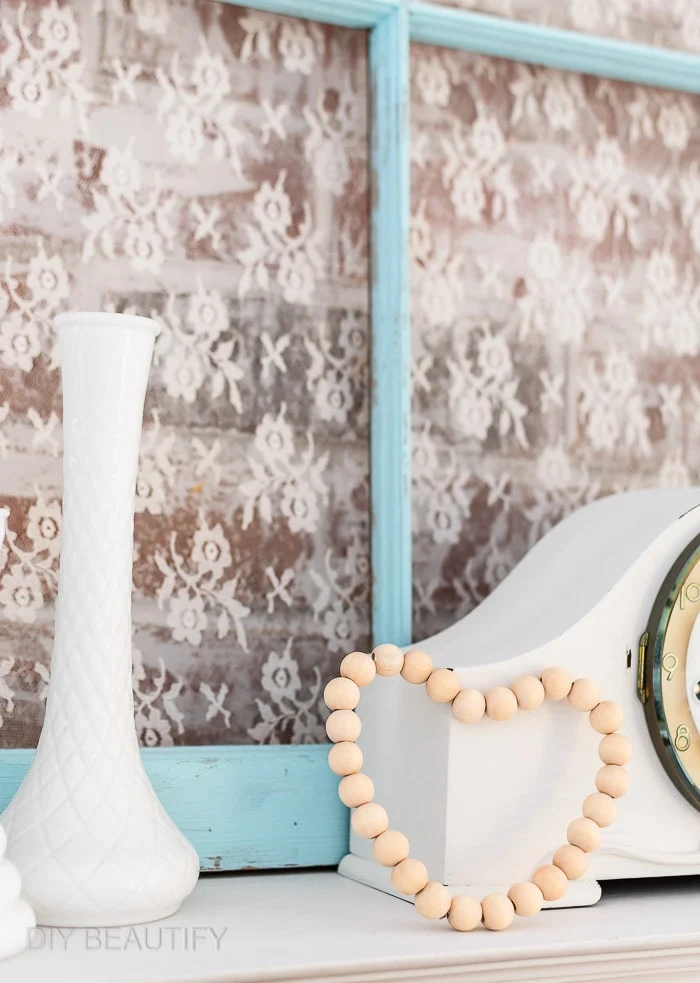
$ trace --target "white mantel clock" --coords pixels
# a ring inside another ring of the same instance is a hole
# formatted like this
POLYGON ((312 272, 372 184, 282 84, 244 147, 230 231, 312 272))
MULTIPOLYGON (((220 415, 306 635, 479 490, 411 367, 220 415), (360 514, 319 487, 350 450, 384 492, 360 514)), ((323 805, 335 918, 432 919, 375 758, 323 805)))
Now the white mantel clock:
MULTIPOLYGON (((439 665, 454 668, 463 684, 485 690, 553 665, 596 680, 607 697, 624 708, 624 732, 633 744, 630 793, 621 801, 616 824, 603 832, 601 848, 591 856, 587 878, 572 883, 559 905, 590 905, 600 898, 600 880, 700 873, 700 489, 632 492, 603 499, 574 513, 551 531, 477 609, 446 631, 417 644, 439 665)), ((566 826, 592 788, 592 778, 598 766, 596 737, 581 714, 573 715, 564 704, 550 703, 535 714, 519 713, 504 723, 485 718, 475 726, 461 724, 427 697, 423 686, 403 686, 398 678, 377 678, 361 699, 363 769, 375 780, 376 796, 436 880, 446 884, 455 895, 503 892, 515 880, 525 880, 565 839, 566 826)), ((389 870, 372 862, 371 843, 352 834, 350 852, 340 865, 342 874, 392 893, 389 870)))

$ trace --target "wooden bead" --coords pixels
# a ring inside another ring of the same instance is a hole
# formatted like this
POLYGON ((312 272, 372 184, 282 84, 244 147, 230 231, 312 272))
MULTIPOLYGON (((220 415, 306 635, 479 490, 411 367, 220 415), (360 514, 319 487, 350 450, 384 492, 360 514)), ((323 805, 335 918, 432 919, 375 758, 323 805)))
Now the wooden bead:
POLYGON ((426 690, 431 699, 439 703, 449 703, 456 697, 460 690, 460 684, 457 675, 450 669, 444 668, 440 668, 433 671, 426 682, 426 690))
POLYGON ((357 684, 348 678, 341 677, 337 677, 328 682, 324 690, 324 700, 329 709, 334 710, 343 709, 354 710, 359 703, 360 693, 357 684))
POLYGON ((600 693, 599 688, 595 682, 586 678, 580 678, 575 680, 567 698, 571 706, 575 709, 584 712, 589 712, 600 703, 600 693))
POLYGON ((566 875, 563 870, 553 864, 547 864, 539 867, 533 874, 531 878, 532 882, 539 888, 543 896, 546 901, 554 901, 560 899, 565 893, 568 886, 568 880, 566 875))
POLYGON ((614 732, 622 726, 623 720, 623 713, 619 705, 612 701, 601 701, 590 713, 589 718, 592 728, 597 732, 601 734, 609 734, 614 732))
POLYGON ((373 781, 368 775, 361 773, 349 774, 341 780, 338 787, 338 792, 340 800, 349 808, 356 808, 373 800, 375 792, 373 781))
POLYGON ((601 739, 598 749, 599 757, 604 764, 617 765, 623 765, 627 764, 631 756, 631 743, 626 737, 618 733, 613 733, 605 736, 601 739))
POLYGON ((623 767, 618 765, 605 765, 596 773, 595 783, 598 791, 606 794, 613 798, 619 798, 623 796, 628 792, 630 783, 628 771, 623 767))
POLYGON ((516 697, 512 690, 506 687, 498 686, 487 691, 485 695, 486 707, 486 714, 491 719, 499 721, 503 721, 511 718, 517 711, 518 706, 516 697))
POLYGON ((555 701, 564 699, 568 696, 573 684, 573 679, 569 673, 565 670, 560 668, 553 667, 545 670, 542 674, 541 679, 544 688, 546 700, 555 701))
POLYGON ((511 900, 505 895, 495 894, 491 894, 483 898, 481 902, 482 912, 482 922, 485 928, 494 931, 500 931, 509 927, 512 923, 515 912, 514 906, 511 900))
POLYGON ((426 653, 417 649, 406 652, 401 673, 402 677, 411 684, 422 684, 426 682, 433 670, 433 659, 426 653))
POLYGON ((386 677, 390 677, 399 674, 403 668, 404 660, 404 656, 402 651, 398 646, 391 644, 382 644, 374 648, 372 655, 375 665, 377 674, 386 677))
POLYGON ((331 713, 326 722, 326 732, 330 741, 335 743, 344 741, 355 742, 359 736, 361 729, 361 721, 357 714, 351 710, 336 710, 331 713))
POLYGON ((331 748, 328 755, 328 762, 331 769, 335 774, 342 776, 351 775, 360 771, 363 761, 363 756, 359 747, 354 742, 340 742, 331 748))
POLYGON ((470 724, 475 723, 482 719, 486 710, 486 701, 483 694, 479 690, 472 688, 466 688, 460 690, 451 705, 451 710, 456 719, 463 723, 470 724))
POLYGON ((568 880, 575 880, 583 876, 587 870, 588 862, 586 853, 579 848, 570 844, 566 844, 558 849, 553 856, 552 861, 555 866, 561 869, 566 876, 568 880))
POLYGON ((516 697, 518 708, 525 711, 529 711, 537 709, 542 703, 545 697, 544 687, 541 681, 535 677, 530 675, 524 675, 519 677, 512 683, 511 688, 516 697))
POLYGON ((374 680, 376 673, 376 666, 371 656, 365 653, 359 652, 352 652, 345 656, 340 665, 340 673, 342 677, 348 678, 354 682, 358 687, 366 686, 374 680))
POLYGON ((464 932, 471 931, 481 924, 482 916, 482 909, 481 904, 477 899, 467 895, 460 895, 452 899, 448 915, 448 922, 453 930, 464 932))
POLYGON ((428 919, 438 919, 444 917, 450 909, 452 899, 448 889, 443 885, 437 882, 430 882, 415 895, 414 902, 416 908, 421 915, 428 919))
POLYGON ((409 853, 409 842, 406 836, 398 830, 387 829, 375 839, 372 850, 374 860, 382 866, 393 867, 408 857, 409 853))
POLYGON ((544 897, 539 887, 531 882, 520 882, 513 885, 508 892, 508 896, 514 906, 515 912, 519 917, 531 917, 538 913, 541 909, 544 902, 544 897))
POLYGON ((617 817, 617 806, 615 800, 608 795, 600 792, 596 792, 589 795, 584 801, 582 809, 583 816, 592 820, 598 826, 603 828, 611 825, 617 817))
POLYGON ((578 847, 586 853, 591 852, 599 847, 601 835, 599 826, 590 819, 585 817, 576 819, 570 823, 567 829, 567 839, 570 844, 578 847))
POLYGON ((369 839, 375 838, 388 829, 389 821, 387 812, 382 806, 374 802, 359 806, 352 814, 351 827, 358 836, 369 839))
POLYGON ((391 880, 394 887, 399 893, 407 895, 414 895, 425 887, 428 882, 428 874, 425 865, 420 861, 411 856, 394 866, 391 876, 391 880))

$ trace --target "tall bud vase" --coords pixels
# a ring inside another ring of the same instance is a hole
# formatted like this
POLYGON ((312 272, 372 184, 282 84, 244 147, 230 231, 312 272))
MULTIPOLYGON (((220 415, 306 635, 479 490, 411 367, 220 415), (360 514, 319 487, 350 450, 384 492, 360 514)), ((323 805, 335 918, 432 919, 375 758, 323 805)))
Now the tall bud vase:
POLYGON ((61 314, 54 320, 59 333, 63 380, 64 483, 59 584, 51 675, 44 725, 34 760, 21 786, 2 818, 7 835, 7 854, 22 876, 25 899, 33 906, 39 924, 54 926, 111 926, 149 921, 173 914, 193 888, 198 876, 198 856, 160 805, 143 768, 134 725, 131 646, 131 602, 134 499, 144 402, 157 325, 149 318, 102 313, 61 314))

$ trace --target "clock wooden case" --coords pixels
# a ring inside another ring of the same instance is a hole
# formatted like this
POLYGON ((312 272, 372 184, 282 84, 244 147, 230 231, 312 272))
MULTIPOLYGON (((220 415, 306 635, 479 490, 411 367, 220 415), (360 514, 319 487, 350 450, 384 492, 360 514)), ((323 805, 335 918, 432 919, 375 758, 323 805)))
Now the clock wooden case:
MULTIPOLYGON (((618 701, 626 717, 622 730, 633 743, 630 793, 620 802, 617 822, 602 832, 602 847, 591 857, 587 878, 573 883, 559 905, 587 905, 600 898, 600 880, 700 873, 700 489, 636 491, 603 499, 572 514, 551 531, 479 607, 450 628, 418 644, 438 665, 454 668, 463 684, 484 690, 556 664, 598 682, 607 699, 618 701)), ((363 769, 374 779, 377 800, 387 808, 392 825, 408 835, 412 854, 424 860, 432 878, 447 885, 454 893, 487 894, 529 877, 566 838, 566 827, 593 788, 591 777, 599 767, 596 738, 585 718, 559 702, 548 704, 536 714, 521 712, 505 723, 487 719, 466 726, 428 698, 423 687, 405 686, 399 678, 377 678, 361 697, 363 769)), ((392 893, 389 871, 371 860, 371 844, 352 835, 350 852, 341 863, 342 874, 392 893)))

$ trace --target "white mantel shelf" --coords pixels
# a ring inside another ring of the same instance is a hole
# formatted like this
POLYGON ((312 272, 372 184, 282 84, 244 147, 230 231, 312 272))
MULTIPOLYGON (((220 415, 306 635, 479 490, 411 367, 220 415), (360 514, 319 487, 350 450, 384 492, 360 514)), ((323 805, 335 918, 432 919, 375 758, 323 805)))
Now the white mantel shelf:
POLYGON ((1 983, 45 983, 50 980, 83 983, 261 983, 265 981, 310 981, 398 983, 418 980, 477 983, 557 983, 642 980, 646 983, 696 983, 700 978, 700 879, 608 885, 600 903, 592 908, 548 911, 533 920, 519 920, 508 933, 477 932, 459 936, 443 923, 424 922, 408 904, 325 871, 211 876, 203 879, 179 913, 161 922, 135 928, 130 938, 128 929, 112 929, 108 949, 105 935, 88 940, 84 930, 76 930, 64 946, 54 929, 53 949, 46 945, 0 964, 1 983), (219 935, 226 928, 218 952, 210 928, 219 935), (193 951, 192 930, 196 927, 202 940, 193 951), (161 948, 146 951, 146 942, 161 948))

